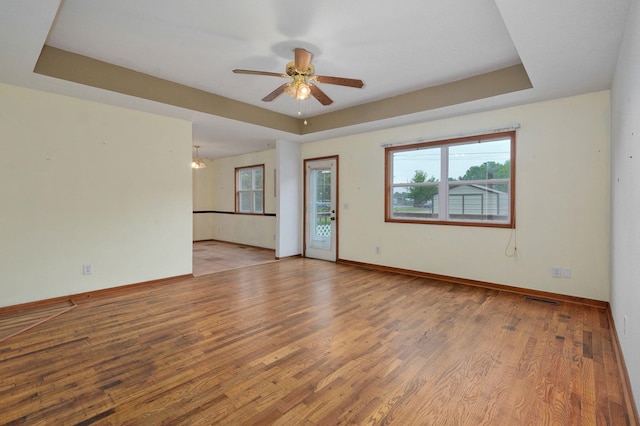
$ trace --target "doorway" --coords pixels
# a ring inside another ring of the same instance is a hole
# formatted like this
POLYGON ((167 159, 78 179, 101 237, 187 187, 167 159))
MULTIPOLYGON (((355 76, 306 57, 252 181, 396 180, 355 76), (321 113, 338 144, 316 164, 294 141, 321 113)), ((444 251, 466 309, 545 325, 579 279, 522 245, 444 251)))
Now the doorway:
POLYGON ((304 219, 304 256, 319 259, 336 262, 338 252, 338 237, 337 232, 338 226, 337 201, 338 175, 338 156, 334 156, 304 160, 305 188, 304 193, 305 214, 304 219))

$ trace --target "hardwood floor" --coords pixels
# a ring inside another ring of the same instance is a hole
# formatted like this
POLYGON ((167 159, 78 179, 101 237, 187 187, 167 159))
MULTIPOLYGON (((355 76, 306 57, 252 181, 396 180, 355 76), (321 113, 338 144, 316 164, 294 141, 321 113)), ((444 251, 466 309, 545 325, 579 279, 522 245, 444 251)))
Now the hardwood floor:
POLYGON ((75 301, 77 308, 0 344, 0 411, 4 424, 88 424, 283 425, 348 424, 438 425, 634 425, 638 422, 626 408, 606 310, 567 303, 554 305, 532 301, 515 294, 301 258, 292 258, 248 268, 235 269, 169 283, 149 284, 75 301))
POLYGON ((227 242, 212 240, 193 242, 193 275, 197 276, 243 267, 266 263, 275 262, 275 250, 266 249, 227 242))
POLYGON ((0 343, 5 340, 24 332, 56 317, 74 308, 76 305, 68 301, 62 301, 53 303, 44 303, 40 306, 30 306, 23 310, 5 309, 6 314, 0 314, 0 343))

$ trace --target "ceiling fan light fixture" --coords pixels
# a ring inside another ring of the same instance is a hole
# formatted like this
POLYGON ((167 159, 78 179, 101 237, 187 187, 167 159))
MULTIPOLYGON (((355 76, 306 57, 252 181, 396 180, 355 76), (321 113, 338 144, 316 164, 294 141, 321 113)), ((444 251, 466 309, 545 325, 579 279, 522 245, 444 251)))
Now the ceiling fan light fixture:
POLYGON ((299 100, 304 100, 308 99, 311 92, 310 87, 307 83, 300 83, 297 88, 295 98, 299 100))
POLYGON ((294 98, 295 98, 296 94, 296 88, 294 84, 292 83, 287 83, 287 84, 284 90, 288 95, 294 98))
POLYGON ((288 83, 284 91, 290 96, 295 99, 300 100, 304 100, 308 99, 311 93, 311 89, 309 83, 302 79, 297 79, 291 83, 288 83))
POLYGON ((306 83, 299 84, 297 98, 300 99, 307 99, 309 96, 311 92, 310 86, 306 83))
POLYGON ((271 102, 283 93, 287 93, 291 97, 299 101, 305 100, 312 96, 316 99, 324 106, 332 104, 333 100, 322 91, 315 83, 323 83, 356 88, 361 88, 365 85, 362 80, 350 78, 315 75, 314 67, 311 63, 312 53, 302 48, 295 48, 294 53, 295 59, 286 65, 284 74, 272 72, 240 69, 233 69, 234 73, 254 75, 261 75, 285 78, 290 78, 293 80, 279 86, 261 100, 265 102, 271 102))

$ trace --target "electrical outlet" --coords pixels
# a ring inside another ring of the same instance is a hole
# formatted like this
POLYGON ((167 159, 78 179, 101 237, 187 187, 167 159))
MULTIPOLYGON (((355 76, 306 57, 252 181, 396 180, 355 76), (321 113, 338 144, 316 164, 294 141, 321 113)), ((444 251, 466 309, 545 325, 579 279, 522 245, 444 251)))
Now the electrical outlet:
POLYGON ((561 278, 562 276, 562 268, 560 267, 553 266, 551 269, 551 273, 552 277, 557 278, 561 278))
POLYGON ((92 264, 83 264, 83 275, 89 275, 93 274, 93 268, 92 264))
POLYGON ((565 278, 570 279, 571 277, 571 268, 563 268, 562 271, 562 278, 565 278))
POLYGON ((376 246, 375 249, 375 253, 377 254, 381 254, 381 248, 380 246, 376 246))

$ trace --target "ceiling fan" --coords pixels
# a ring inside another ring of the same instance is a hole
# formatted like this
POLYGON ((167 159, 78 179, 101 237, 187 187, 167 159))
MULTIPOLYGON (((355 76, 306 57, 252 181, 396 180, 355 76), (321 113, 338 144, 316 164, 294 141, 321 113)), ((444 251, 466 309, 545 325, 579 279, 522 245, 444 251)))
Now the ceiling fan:
POLYGON ((347 78, 315 75, 314 71, 314 67, 311 63, 312 53, 302 48, 294 48, 294 61, 287 63, 285 74, 272 72, 236 69, 233 70, 234 73, 244 74, 274 76, 284 78, 290 78, 293 80, 283 84, 263 98, 262 101, 269 102, 275 99, 284 92, 296 99, 301 100, 307 99, 310 95, 317 99, 322 105, 330 105, 333 101, 314 83, 323 83, 358 88, 362 88, 364 85, 363 80, 347 78))

